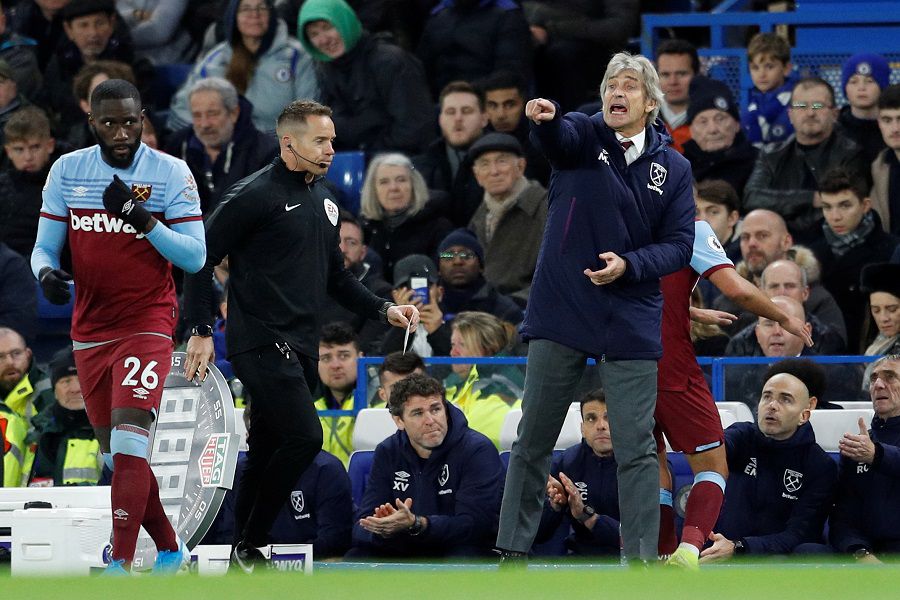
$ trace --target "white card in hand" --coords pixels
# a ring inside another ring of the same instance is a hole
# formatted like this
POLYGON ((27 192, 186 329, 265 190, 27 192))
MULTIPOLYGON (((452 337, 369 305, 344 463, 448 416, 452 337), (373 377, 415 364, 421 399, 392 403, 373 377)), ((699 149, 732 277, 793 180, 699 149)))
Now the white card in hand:
POLYGON ((409 338, 411 324, 411 320, 410 320, 406 328, 404 337, 403 348, 403 355, 406 352, 409 338))

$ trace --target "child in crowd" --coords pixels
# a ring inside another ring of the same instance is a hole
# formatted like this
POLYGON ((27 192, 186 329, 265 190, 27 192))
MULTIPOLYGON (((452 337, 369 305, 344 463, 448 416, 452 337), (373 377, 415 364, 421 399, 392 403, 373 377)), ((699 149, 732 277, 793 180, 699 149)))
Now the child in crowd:
POLYGON ((793 128, 789 120, 787 110, 795 81, 791 73, 790 47, 784 39, 772 33, 759 33, 752 38, 747 48, 749 68, 753 86, 749 92, 748 104, 741 116, 741 123, 750 142, 761 149, 767 150, 790 137, 793 132, 793 128))
POLYGON ((878 104, 881 93, 890 83, 890 65, 882 55, 867 53, 860 53, 849 58, 842 67, 841 85, 848 103, 840 111, 838 121, 843 128, 845 133, 862 147, 867 164, 871 163, 882 149, 886 147, 878 125, 878 104))

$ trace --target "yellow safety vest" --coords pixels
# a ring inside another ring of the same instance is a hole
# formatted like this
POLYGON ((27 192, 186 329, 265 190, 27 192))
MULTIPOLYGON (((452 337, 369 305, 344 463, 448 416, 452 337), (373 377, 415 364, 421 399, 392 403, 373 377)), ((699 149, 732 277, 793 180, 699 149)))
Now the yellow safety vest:
POLYGON ((25 470, 29 451, 26 445, 26 437, 28 433, 28 423, 23 418, 0 404, 0 421, 5 421, 5 426, 0 425, 0 429, 5 429, 5 439, 4 448, 8 443, 9 449, 3 456, 4 466, 3 487, 23 487, 22 477, 25 470))
POLYGON ((96 485, 101 475, 100 445, 96 439, 81 439, 73 438, 67 440, 67 447, 61 475, 61 484, 65 486, 74 485, 96 485))
MULTIPOLYGON (((323 449, 337 457, 343 464, 346 469, 349 464, 349 457, 353 451, 352 440, 355 418, 348 416, 338 417, 319 417, 323 432, 323 449)), ((352 392, 342 403, 340 410, 352 410, 354 406, 354 398, 352 392)), ((326 400, 323 396, 314 403, 317 410, 325 410, 329 408, 326 400)))
POLYGON ((35 390, 27 373, 12 390, 7 395, 3 402, 7 407, 18 415, 30 421, 34 413, 33 399, 35 390))
POLYGON ((481 392, 476 385, 479 380, 477 369, 474 364, 464 383, 460 386, 448 386, 446 390, 447 400, 462 410, 468 421, 469 427, 487 436, 498 449, 500 448, 500 434, 505 417, 510 410, 521 406, 521 398, 511 404, 495 393, 483 397, 481 392))

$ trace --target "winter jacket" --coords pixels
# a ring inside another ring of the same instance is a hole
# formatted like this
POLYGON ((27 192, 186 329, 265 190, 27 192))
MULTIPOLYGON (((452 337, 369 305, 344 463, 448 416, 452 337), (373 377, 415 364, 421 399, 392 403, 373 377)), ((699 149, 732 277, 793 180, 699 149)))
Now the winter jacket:
MULTIPOLYGON (((873 209, 878 213, 884 230, 888 232, 892 231, 891 206, 890 194, 900 195, 900 190, 890 190, 890 174, 891 164, 899 162, 892 149, 884 149, 871 164, 871 176, 873 184, 870 194, 873 209)), ((896 219, 892 227, 897 228, 896 219)), ((899 214, 894 217, 900 218, 899 214)))
POLYGON ((470 286, 458 288, 451 287, 448 282, 442 282, 444 294, 438 305, 444 314, 445 321, 450 321, 457 314, 464 311, 475 311, 489 313, 504 321, 517 325, 523 321, 523 311, 512 298, 501 294, 480 275, 470 286))
POLYGON ((10 163, 9 168, 0 170, 0 242, 4 242, 11 248, 23 256, 30 257, 36 238, 42 200, 42 190, 51 166, 60 153, 55 152, 42 170, 32 173, 16 170, 10 163))
POLYGON ((18 92, 28 98, 32 99, 36 98, 43 84, 43 75, 39 67, 37 53, 37 41, 8 30, 0 36, 0 59, 4 60, 11 68, 16 82, 18 92))
MULTIPOLYGON (((274 544, 312 544, 315 559, 341 557, 349 546, 354 507, 351 492, 350 479, 340 461, 325 451, 319 451, 311 464, 301 475, 278 513, 270 530, 269 539, 274 544)), ((242 474, 246 468, 247 456, 241 456, 238 461, 233 488, 228 491, 219 513, 202 543, 207 544, 232 544, 236 498, 242 474)))
POLYGON ((747 107, 741 112, 741 124, 751 144, 764 149, 771 149, 775 145, 788 139, 795 132, 788 116, 788 107, 796 80, 793 76, 789 76, 781 86, 767 92, 762 92, 754 86, 749 90, 747 107))
MULTIPOLYGON (((258 130, 267 133, 274 131, 276 119, 286 104, 298 98, 319 99, 319 91, 311 58, 296 39, 289 38, 286 26, 275 17, 274 11, 270 11, 270 31, 259 50, 259 59, 244 95, 253 106, 253 123, 258 130)), ((197 80, 211 76, 224 77, 232 57, 231 42, 225 41, 218 44, 196 63, 185 83, 172 98, 168 126, 170 130, 182 129, 191 123, 189 100, 189 90, 197 80)), ((230 0, 229 8, 238 5, 238 0, 230 0)), ((236 15, 236 8, 230 12, 236 15)), ((234 39, 229 34, 226 39, 234 39)))
POLYGON ((546 541, 561 525, 571 531, 566 540, 566 549, 574 555, 597 555, 618 556, 620 552, 617 464, 614 456, 598 457, 583 439, 579 444, 566 449, 562 454, 553 458, 550 474, 559 480, 560 472, 564 473, 573 481, 580 492, 583 501, 595 509, 598 518, 593 528, 589 530, 571 517, 568 507, 559 512, 554 512, 546 498, 536 541, 540 543, 546 541))
POLYGON ((372 153, 391 151, 415 154, 423 150, 434 136, 432 103, 423 68, 416 58, 398 46, 378 40, 366 33, 355 47, 343 56, 329 63, 317 63, 317 69, 323 102, 332 108, 336 131, 340 132, 336 140, 336 150, 361 150, 372 153))
MULTIPOLYGON (((33 99, 39 104, 47 104, 63 126, 79 123, 85 120, 85 116, 73 92, 73 80, 85 63, 78 47, 64 35, 45 71, 44 85, 37 99, 33 99)), ((138 87, 145 104, 149 104, 151 87, 155 73, 152 64, 144 59, 136 59, 128 27, 121 18, 117 17, 114 31, 109 40, 106 47, 96 59, 101 60, 113 60, 125 63, 132 67, 138 87)))
POLYGON ((323 19, 335 26, 344 41, 346 52, 336 59, 332 59, 314 47, 304 33, 298 37, 300 42, 316 62, 316 69, 323 103, 331 107, 337 135, 336 150, 395 151, 414 154, 422 150, 433 137, 433 110, 424 70, 418 59, 398 46, 377 40, 363 30, 358 18, 348 4, 331 0, 307 0, 300 11, 297 30, 304 32, 306 24, 323 19))
POLYGON ((456 151, 465 154, 467 149, 459 148, 449 150, 444 138, 440 137, 429 145, 424 152, 412 159, 414 165, 423 177, 429 189, 444 191, 449 194, 449 201, 444 208, 444 213, 451 221, 454 227, 466 227, 483 199, 483 190, 475 178, 470 162, 464 156, 454 177, 447 152, 456 151))
POLYGON ((482 0, 475 6, 463 7, 455 0, 444 0, 435 6, 425 24, 417 50, 417 54, 424 64, 433 96, 437 97, 444 86, 450 82, 460 80, 472 82, 500 70, 513 72, 529 82, 532 78, 532 42, 528 24, 518 4, 512 0, 482 0))
POLYGON ((188 4, 188 0, 116 0, 116 9, 129 26, 136 53, 159 65, 184 62, 190 59, 192 40, 187 30, 181 26, 182 19, 188 4), (150 18, 140 20, 136 19, 136 13, 148 13, 150 18))
POLYGON ((829 138, 813 148, 802 148, 793 137, 774 150, 762 153, 757 160, 753 171, 744 189, 743 208, 745 212, 760 208, 775 211, 783 217, 796 242, 805 243, 820 237, 821 209, 813 207, 813 198, 819 179, 829 167, 842 166, 863 176, 867 170, 862 161, 862 150, 854 141, 835 130, 829 138))
POLYGON ((84 485, 96 485, 101 476, 102 464, 99 445, 85 410, 70 410, 63 407, 55 401, 34 418, 34 425, 38 438, 34 462, 30 476, 30 483, 49 481, 53 486, 84 485))
POLYGON ((854 462, 842 456, 840 464, 840 476, 834 510, 829 521, 829 538, 833 547, 840 552, 851 552, 862 547, 877 553, 882 552, 897 553, 900 549, 900 523, 896 508, 900 502, 900 429, 900 417, 893 417, 885 420, 875 415, 871 423, 870 436, 876 445, 875 461, 871 464, 854 462))
POLYGON ((628 167, 614 131, 606 125, 600 112, 591 117, 575 112, 560 117, 557 105, 557 118, 532 127, 532 139, 550 161, 553 171, 549 193, 548 219, 522 329, 523 339, 545 338, 589 354, 613 360, 632 359, 655 360, 661 356, 660 328, 662 301, 659 278, 687 266, 692 253, 695 208, 693 203, 691 169, 687 160, 668 146, 670 139, 662 125, 647 126, 644 152, 628 167), (583 273, 585 268, 600 269, 598 254, 609 251, 626 260, 625 274, 611 284, 596 287, 583 273))
POLYGON ((487 208, 483 201, 469 223, 469 229, 473 230, 485 253, 484 277, 501 293, 526 299, 531 286, 547 216, 547 191, 537 182, 529 181, 512 206, 505 212, 495 228, 492 238, 488 242, 486 230, 487 208))
POLYGON ((811 244, 810 248, 815 254, 822 268, 822 283, 834 298, 842 312, 847 330, 847 348, 849 353, 856 354, 864 352, 865 348, 860 346, 863 326, 866 320, 868 295, 860 291, 860 272, 865 265, 873 263, 887 262, 900 242, 900 238, 884 232, 876 213, 872 212, 875 217, 875 228, 862 244, 852 248, 842 256, 835 255, 827 241, 823 238, 811 244))
POLYGON ((4 243, 0 242, 0 327, 7 327, 14 330, 24 337, 27 343, 31 343, 36 333, 37 315, 37 289, 35 280, 27 260, 4 243))
POLYGON ((741 422, 729 426, 725 432, 729 477, 722 511, 714 531, 733 541, 742 540, 747 553, 754 555, 790 554, 799 544, 821 542, 824 523, 830 510, 837 481, 837 466, 817 444, 811 425, 805 422, 788 440, 774 440, 762 434, 755 423, 741 422))
POLYGON ((377 446, 364 495, 353 526, 353 544, 375 554, 412 557, 454 555, 479 555, 489 551, 496 539, 504 474, 503 467, 496 449, 487 437, 469 428, 467 421, 461 410, 445 402, 448 426, 447 434, 442 444, 433 450, 428 459, 421 459, 413 449, 406 432, 399 430, 377 446), (412 513, 428 518, 428 527, 417 537, 404 532, 389 538, 380 537, 365 530, 358 523, 358 519, 372 515, 378 505, 412 498, 412 513))
POLYGON ((700 182, 707 180, 718 179, 727 181, 735 190, 740 198, 743 193, 745 185, 751 174, 759 151, 751 145, 744 134, 739 131, 730 147, 716 152, 706 152, 701 149, 695 140, 689 140, 684 143, 683 154, 690 161, 695 181, 700 182))
POLYGON ((253 106, 244 98, 240 96, 239 103, 240 111, 231 139, 220 152, 215 163, 211 163, 202 142, 196 137, 192 124, 174 133, 168 143, 167 153, 182 159, 186 162, 196 180, 203 214, 207 216, 214 210, 225 191, 238 181, 271 163, 272 159, 279 153, 277 137, 271 133, 263 133, 254 126, 252 118, 253 106))
POLYGON ((443 208, 446 203, 444 194, 434 194, 419 212, 409 217, 394 229, 388 227, 385 220, 363 220, 363 229, 366 245, 380 256, 383 262, 382 270, 387 280, 392 281, 394 266, 399 260, 411 254, 423 254, 432 258, 436 257, 438 244, 454 227, 443 215, 443 208))
POLYGON ((869 165, 886 146, 876 118, 870 119, 862 119, 855 117, 852 113, 851 107, 848 105, 841 108, 837 122, 844 134, 855 142, 862 148, 864 164, 869 165))
POLYGON ((599 2, 592 0, 525 0, 522 4, 530 25, 536 25, 546 29, 551 40, 574 40, 596 42, 611 48, 621 48, 626 46, 628 37, 638 34, 640 22, 640 3, 636 0, 606 0, 599 2))

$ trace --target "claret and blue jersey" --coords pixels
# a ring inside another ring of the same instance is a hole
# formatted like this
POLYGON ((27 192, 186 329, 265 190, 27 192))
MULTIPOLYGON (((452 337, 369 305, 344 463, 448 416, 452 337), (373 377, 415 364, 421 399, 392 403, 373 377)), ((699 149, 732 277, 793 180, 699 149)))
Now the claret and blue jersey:
POLYGON ((177 303, 171 273, 171 262, 188 271, 197 271, 205 261, 204 232, 196 183, 185 162, 141 144, 129 169, 114 168, 105 162, 97 145, 64 155, 52 166, 44 188, 40 224, 32 265, 36 276, 44 266, 59 267, 59 254, 67 235, 72 253, 76 292, 72 337, 78 341, 104 341, 135 333, 132 315, 135 308, 141 312, 141 331, 171 333, 174 329, 177 303), (112 181, 115 173, 131 188, 133 194, 159 222, 148 234, 141 234, 103 207, 103 191, 112 181))

